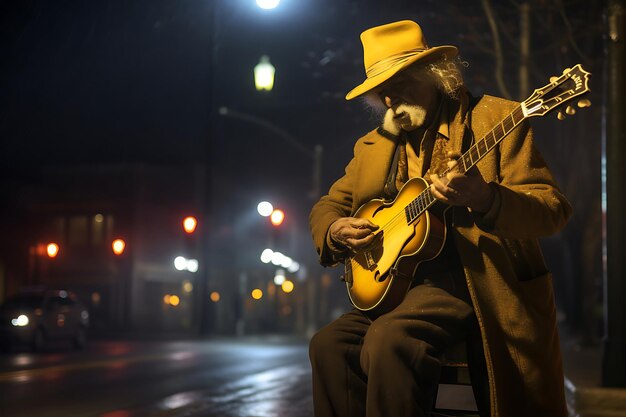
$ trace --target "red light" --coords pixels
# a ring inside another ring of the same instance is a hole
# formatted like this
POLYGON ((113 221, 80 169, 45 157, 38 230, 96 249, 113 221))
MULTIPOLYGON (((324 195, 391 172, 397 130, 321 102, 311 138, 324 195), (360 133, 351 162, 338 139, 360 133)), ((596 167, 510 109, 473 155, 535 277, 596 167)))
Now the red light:
POLYGON ((183 227, 186 233, 190 234, 194 232, 197 226, 198 222, 196 218, 192 216, 187 216, 183 221, 183 227))
POLYGON ((277 209, 275 210, 274 210, 270 216, 270 220, 273 226, 279 226, 283 223, 285 216, 284 211, 277 209))
POLYGON ((57 243, 49 243, 46 247, 46 251, 49 258, 55 258, 58 254, 60 249, 57 243))
POLYGON ((112 249, 115 255, 120 255, 124 252, 125 248, 125 241, 122 239, 115 239, 112 243, 112 249))

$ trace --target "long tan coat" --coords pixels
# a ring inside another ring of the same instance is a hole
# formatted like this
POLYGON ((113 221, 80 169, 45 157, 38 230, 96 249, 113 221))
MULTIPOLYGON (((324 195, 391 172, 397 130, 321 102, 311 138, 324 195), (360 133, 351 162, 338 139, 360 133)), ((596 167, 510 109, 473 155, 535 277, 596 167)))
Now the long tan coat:
MULTIPOLYGON (((543 159, 533 145, 532 132, 527 123, 523 123, 476 166, 486 181, 497 183, 501 205, 493 221, 488 224, 479 216, 464 207, 453 208, 453 238, 465 269, 466 280, 481 329, 489 379, 492 415, 506 417, 563 417, 567 415, 564 397, 563 376, 551 275, 544 262, 537 238, 555 233, 563 227, 571 212, 570 205, 560 192, 543 159)), ((312 235, 323 265, 334 265, 340 254, 334 253, 327 243, 327 232, 332 222, 340 217, 349 216, 370 199, 383 197, 383 186, 388 174, 396 144, 394 140, 372 131, 357 141, 354 150, 354 157, 347 166, 345 175, 334 183, 329 192, 313 207, 310 218, 312 235)), ((468 114, 467 96, 456 102, 450 102, 450 149, 461 151, 463 140, 480 139, 519 104, 485 95, 468 114)))

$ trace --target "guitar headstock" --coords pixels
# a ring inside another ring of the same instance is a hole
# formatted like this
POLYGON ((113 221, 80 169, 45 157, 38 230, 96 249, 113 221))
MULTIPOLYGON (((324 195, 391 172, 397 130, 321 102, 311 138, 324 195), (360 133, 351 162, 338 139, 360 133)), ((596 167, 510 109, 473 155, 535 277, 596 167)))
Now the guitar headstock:
MULTIPOLYGON (((566 114, 573 115, 576 110, 571 104, 568 104, 564 112, 561 107, 579 97, 589 92, 589 80, 591 73, 584 70, 579 63, 575 66, 564 70, 562 75, 558 77, 550 77, 550 83, 543 87, 535 90, 531 96, 522 103, 522 109, 525 117, 539 116, 543 116, 555 109, 560 108, 558 116, 559 120, 563 120, 566 114)), ((582 108, 590 106, 590 101, 586 99, 578 100, 578 107, 582 108)))

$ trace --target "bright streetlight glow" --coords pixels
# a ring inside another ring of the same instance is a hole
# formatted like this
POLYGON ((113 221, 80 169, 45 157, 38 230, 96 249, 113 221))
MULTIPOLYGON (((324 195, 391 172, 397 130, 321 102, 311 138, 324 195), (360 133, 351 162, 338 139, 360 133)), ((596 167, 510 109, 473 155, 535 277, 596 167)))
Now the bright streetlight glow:
POLYGON ((183 291, 187 293, 189 293, 193 291, 193 285, 190 281, 186 280, 184 281, 183 282, 183 291))
POLYGON ((174 261, 174 266, 177 270, 181 271, 186 270, 193 273, 197 272, 199 268, 198 260, 194 259, 187 259, 182 256, 177 256, 174 261))
POLYGON ((169 298, 169 303, 170 305, 175 307, 179 305, 180 303, 180 298, 176 295, 171 295, 169 298))
POLYGON ((115 255, 120 255, 124 252, 125 248, 125 241, 121 239, 115 239, 112 243, 112 249, 115 255))
POLYGON ((261 201, 257 206, 257 210, 258 212, 261 216, 266 217, 270 216, 274 210, 273 205, 269 202, 265 201, 261 201))
POLYGON ((18 327, 23 327, 29 324, 29 319, 26 315, 22 314, 17 317, 18 318, 14 318, 10 321, 12 325, 18 327))
POLYGON ((282 285, 285 281, 286 279, 284 270, 280 269, 279 268, 276 272, 276 274, 273 280, 276 285, 282 285))
POLYGON ((185 232, 189 234, 193 233, 195 230, 197 226, 198 222, 196 218, 192 216, 189 216, 184 218, 183 223, 183 227, 185 232))
POLYGON ((273 252, 272 255, 271 262, 272 264, 277 266, 281 264, 283 260, 284 256, 282 253, 278 252, 273 252))
POLYGON ((294 288, 294 284, 293 282, 289 280, 285 280, 282 284, 281 286, 282 290, 286 293, 288 293, 292 292, 294 288))
POLYGON ((274 253, 270 248, 263 250, 262 255, 261 253, 260 259, 263 263, 267 263, 271 262, 274 253))
POLYGON ((263 294, 262 290, 258 289, 254 289, 251 293, 252 298, 256 300, 258 300, 262 298, 263 294))
POLYGON ((193 273, 197 272, 199 268, 199 264, 197 260, 195 259, 188 259, 186 262, 186 269, 191 272, 193 273))
POLYGON ((281 0, 256 0, 257 5, 261 8, 267 10, 276 8, 279 4, 281 0))
POLYGON ((275 67, 271 64, 268 55, 262 55, 259 62, 254 68, 254 72, 255 86, 258 91, 271 91, 274 85, 275 67))
POLYGON ((290 266, 286 267, 290 273, 294 273, 298 271, 300 268, 300 266, 298 262, 293 261, 290 266))
POLYGON ((180 271, 186 269, 187 264, 187 260, 183 257, 181 256, 179 256, 175 258, 174 263, 175 268, 180 271))
POLYGON ((270 218, 271 223, 275 226, 278 226, 282 224, 284 220, 285 216, 284 212, 282 210, 276 209, 271 213, 270 218))
POLYGON ((46 251, 49 258, 54 258, 58 255, 59 251, 59 245, 55 243, 49 243, 46 247, 46 251))
POLYGON ((221 297, 219 292, 214 291, 210 295, 211 302, 212 301, 216 303, 219 302, 221 297))

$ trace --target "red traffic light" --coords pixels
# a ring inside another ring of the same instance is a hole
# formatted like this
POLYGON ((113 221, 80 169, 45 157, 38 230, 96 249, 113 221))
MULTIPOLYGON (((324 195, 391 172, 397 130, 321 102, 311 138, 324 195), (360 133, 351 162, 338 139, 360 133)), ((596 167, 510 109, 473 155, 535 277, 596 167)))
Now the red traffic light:
POLYGON ((112 249, 115 255, 120 255, 124 252, 125 248, 125 241, 122 239, 115 239, 112 243, 112 249))
POLYGON ((196 218, 192 216, 189 216, 184 218, 183 223, 183 229, 184 229, 186 233, 191 234, 194 232, 197 226, 198 222, 196 218))
POLYGON ((52 259, 53 258, 55 258, 58 254, 60 249, 58 244, 54 243, 48 243, 46 247, 46 252, 48 257, 52 259))
POLYGON ((283 223, 285 216, 284 212, 282 210, 276 209, 271 213, 270 218, 271 223, 275 226, 279 226, 283 223))

